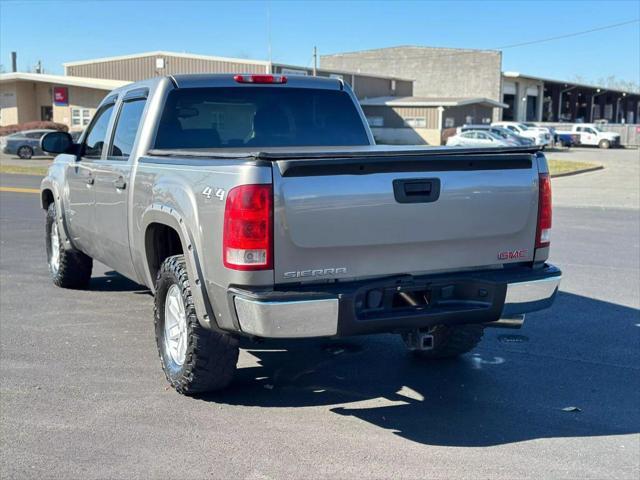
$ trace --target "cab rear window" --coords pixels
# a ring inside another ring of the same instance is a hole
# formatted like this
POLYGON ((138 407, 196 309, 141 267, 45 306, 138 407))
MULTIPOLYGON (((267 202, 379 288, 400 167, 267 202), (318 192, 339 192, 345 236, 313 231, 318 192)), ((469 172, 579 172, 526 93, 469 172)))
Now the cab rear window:
POLYGON ((156 135, 155 149, 171 149, 255 147, 319 146, 346 146, 369 145, 369 140, 361 118, 349 94, 343 91, 317 89, 252 87, 232 87, 177 89, 169 93, 156 135))

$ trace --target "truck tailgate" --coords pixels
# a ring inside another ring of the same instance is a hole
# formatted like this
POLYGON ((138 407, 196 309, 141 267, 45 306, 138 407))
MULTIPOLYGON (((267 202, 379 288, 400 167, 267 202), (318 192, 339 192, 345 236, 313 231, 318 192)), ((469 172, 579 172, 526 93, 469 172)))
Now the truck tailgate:
POLYGON ((405 273, 416 274, 494 266, 505 263, 533 261, 538 199, 538 173, 535 151, 462 152, 434 150, 422 153, 412 152, 360 156, 353 154, 333 157, 328 153, 307 157, 273 159, 274 207, 274 271, 276 283, 358 278, 405 273))

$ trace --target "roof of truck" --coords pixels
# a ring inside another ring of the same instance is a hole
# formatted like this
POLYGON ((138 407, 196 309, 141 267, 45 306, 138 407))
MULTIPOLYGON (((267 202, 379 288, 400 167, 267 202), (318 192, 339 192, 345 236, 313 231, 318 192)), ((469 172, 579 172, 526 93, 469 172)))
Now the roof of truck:
POLYGON ((344 83, 338 79, 322 77, 314 77, 298 75, 289 75, 273 74, 274 77, 286 77, 286 84, 276 83, 271 84, 263 83, 240 83, 233 78, 237 75, 249 76, 256 75, 272 75, 270 74, 205 74, 178 74, 170 76, 178 88, 190 88, 245 85, 248 86, 267 86, 276 88, 289 87, 319 88, 334 89, 343 89, 344 83))

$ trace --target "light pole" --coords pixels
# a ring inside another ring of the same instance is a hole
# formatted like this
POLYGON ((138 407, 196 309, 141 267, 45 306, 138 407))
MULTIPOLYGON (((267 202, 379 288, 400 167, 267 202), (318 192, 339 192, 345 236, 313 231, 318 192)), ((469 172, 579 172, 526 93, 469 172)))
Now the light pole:
POLYGON ((608 90, 601 91, 600 87, 596 90, 596 94, 591 95, 590 117, 590 121, 593 122, 594 120, 593 110, 595 105, 594 104, 594 99, 608 92, 606 91, 608 90))
MULTIPOLYGON (((559 123, 561 121, 562 107, 562 100, 563 94, 572 90, 576 88, 576 86, 572 86, 570 87, 560 91, 559 97, 558 108, 558 119, 559 123)), ((567 84, 565 84, 565 87, 567 87, 567 84)))

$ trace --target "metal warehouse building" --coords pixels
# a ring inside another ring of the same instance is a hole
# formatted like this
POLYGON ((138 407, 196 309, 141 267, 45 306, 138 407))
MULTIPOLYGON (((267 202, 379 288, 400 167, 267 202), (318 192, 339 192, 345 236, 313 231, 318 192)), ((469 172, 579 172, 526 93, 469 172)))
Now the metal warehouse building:
POLYGON ((503 76, 503 102, 509 106, 503 111, 503 120, 588 123, 598 120, 605 120, 610 123, 640 123, 640 94, 615 89, 549 79, 526 75, 515 72, 505 72, 503 76))
MULTIPOLYGON (((126 81, 136 81, 157 76, 187 73, 273 73, 305 75, 313 75, 313 69, 263 61, 167 52, 158 51, 132 55, 73 62, 63 64, 66 76, 77 76, 126 81)), ((375 74, 361 74, 335 69, 320 69, 316 71, 316 76, 337 78, 342 80, 353 88, 358 98, 387 95, 412 95, 413 81, 399 76, 388 76, 375 74)))
POLYGON ((498 51, 401 46, 388 48, 325 55, 321 57, 321 68, 315 70, 308 68, 264 61, 160 51, 64 63, 65 76, 14 72, 0 75, 0 126, 37 120, 51 120, 68 125, 72 131, 87 126, 99 102, 109 90, 136 81, 157 76, 185 73, 278 73, 288 75, 314 75, 339 79, 352 87, 378 140, 385 143, 441 144, 444 130, 466 124, 488 123, 499 120, 566 122, 588 122, 600 119, 613 123, 638 123, 640 116, 640 96, 636 93, 552 80, 510 72, 502 73, 502 54, 498 51))
MULTIPOLYGON (((108 91, 132 82, 157 76, 187 73, 276 73, 291 75, 314 75, 313 69, 263 61, 157 51, 131 55, 64 63, 65 76, 15 72, 0 75, 0 126, 39 120, 50 120, 68 125, 71 130, 79 130, 86 126, 100 101, 108 91)), ((391 76, 353 73, 336 69, 319 69, 314 73, 318 76, 339 79, 350 85, 359 99, 375 97, 412 96, 413 80, 391 76)))

